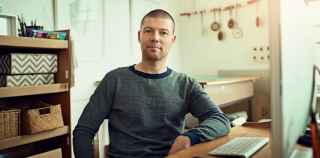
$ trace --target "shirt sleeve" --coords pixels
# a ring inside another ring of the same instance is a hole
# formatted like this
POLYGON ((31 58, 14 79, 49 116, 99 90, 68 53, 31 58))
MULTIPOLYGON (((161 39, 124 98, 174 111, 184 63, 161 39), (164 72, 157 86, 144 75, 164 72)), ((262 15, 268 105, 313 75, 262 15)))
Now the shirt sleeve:
POLYGON ((195 144, 215 139, 216 138, 228 134, 230 130, 230 123, 228 119, 218 106, 214 104, 206 92, 202 89, 200 85, 197 81, 193 80, 191 85, 191 90, 189 96, 188 104, 189 108, 189 112, 194 116, 198 118, 200 123, 197 127, 190 129, 182 135, 188 136, 191 140, 191 144, 195 144))
POLYGON ((107 74, 100 83, 92 96, 91 96, 89 101, 82 113, 75 128, 73 132, 73 146, 75 158, 88 158, 93 157, 93 148, 92 141, 96 132, 97 132, 100 126, 104 119, 107 119, 110 115, 112 102, 113 102, 114 91, 115 87, 114 81, 111 76, 107 74))

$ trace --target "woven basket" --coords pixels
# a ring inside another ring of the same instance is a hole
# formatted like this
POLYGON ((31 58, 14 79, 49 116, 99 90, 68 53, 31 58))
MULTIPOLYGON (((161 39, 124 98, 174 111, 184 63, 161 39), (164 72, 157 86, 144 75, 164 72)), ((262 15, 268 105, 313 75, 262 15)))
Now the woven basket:
POLYGON ((57 128, 64 126, 64 124, 60 104, 56 105, 52 105, 45 107, 30 109, 26 110, 23 115, 23 130, 25 134, 32 134, 49 130, 57 128))
POLYGON ((0 113, 0 139, 8 138, 13 137, 20 135, 20 110, 18 109, 11 109, 9 110, 1 110, 0 113))

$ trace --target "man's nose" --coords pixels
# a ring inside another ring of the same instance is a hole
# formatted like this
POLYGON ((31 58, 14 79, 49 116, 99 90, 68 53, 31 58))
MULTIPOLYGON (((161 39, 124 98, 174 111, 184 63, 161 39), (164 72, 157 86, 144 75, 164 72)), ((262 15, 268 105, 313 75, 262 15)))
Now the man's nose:
POLYGON ((159 42, 160 38, 160 35, 158 31, 154 31, 154 33, 152 35, 151 40, 154 42, 159 42))

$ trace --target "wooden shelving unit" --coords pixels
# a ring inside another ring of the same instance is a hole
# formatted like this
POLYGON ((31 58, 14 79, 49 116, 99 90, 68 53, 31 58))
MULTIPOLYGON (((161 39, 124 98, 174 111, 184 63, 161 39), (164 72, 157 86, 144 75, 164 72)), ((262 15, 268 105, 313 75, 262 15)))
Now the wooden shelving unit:
POLYGON ((68 85, 68 83, 55 83, 57 84, 44 85, 36 86, 32 86, 14 87, 0 87, 0 98, 13 97, 23 96, 34 95, 45 94, 56 93, 65 92, 69 90, 68 85))
POLYGON ((70 141, 71 137, 70 98, 70 61, 71 63, 70 56, 71 48, 69 31, 67 31, 67 40, 60 40, 46 39, 22 37, 16 37, 0 36, 0 55, 14 52, 25 53, 50 53, 57 54, 58 58, 58 71, 55 75, 55 84, 35 86, 13 87, 0 87, 0 103, 1 107, 10 107, 12 103, 21 104, 17 106, 23 106, 31 100, 37 100, 46 102, 53 105, 60 104, 62 112, 64 125, 63 127, 49 131, 39 133, 30 135, 25 135, 23 134, 17 137, 7 138, 0 140, 0 158, 4 154, 6 158, 8 154, 24 151, 23 155, 30 156, 40 151, 34 149, 39 148, 45 150, 52 150, 46 146, 39 146, 39 144, 47 143, 49 147, 52 143, 62 149, 62 154, 63 158, 71 158, 71 145, 70 141))
POLYGON ((27 144, 37 142, 43 140, 60 136, 65 135, 69 133, 69 127, 67 126, 63 126, 63 127, 48 131, 30 135, 25 135, 11 138, 0 140, 0 150, 1 150, 27 144))
POLYGON ((64 40, 45 39, 38 38, 20 37, 4 36, 0 36, 0 46, 10 47, 21 48, 34 48, 53 49, 67 49, 68 47, 68 41, 64 40))

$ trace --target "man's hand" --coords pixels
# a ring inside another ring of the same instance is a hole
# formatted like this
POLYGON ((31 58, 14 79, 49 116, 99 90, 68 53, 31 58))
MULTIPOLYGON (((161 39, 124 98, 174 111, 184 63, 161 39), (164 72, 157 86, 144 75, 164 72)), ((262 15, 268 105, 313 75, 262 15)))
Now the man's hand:
POLYGON ((171 147, 170 152, 169 150, 169 155, 172 154, 173 154, 177 152, 186 148, 189 148, 191 145, 191 141, 189 137, 180 135, 180 136, 177 137, 174 142, 172 146, 171 147))

